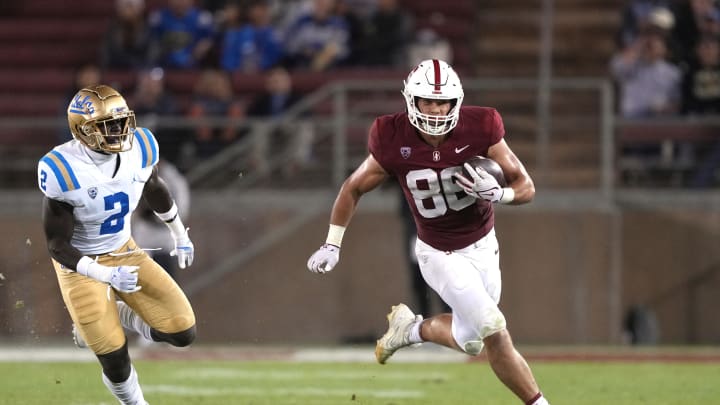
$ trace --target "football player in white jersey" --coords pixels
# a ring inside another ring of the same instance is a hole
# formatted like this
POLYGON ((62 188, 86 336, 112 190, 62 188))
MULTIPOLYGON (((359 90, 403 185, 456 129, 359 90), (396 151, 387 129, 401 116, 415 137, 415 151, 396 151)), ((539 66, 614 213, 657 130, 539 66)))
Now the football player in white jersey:
POLYGON ((178 258, 180 268, 191 266, 194 256, 194 248, 167 187, 157 173, 159 154, 158 144, 149 129, 136 127, 135 117, 120 94, 109 86, 100 85, 80 90, 71 101, 67 110, 70 129, 74 139, 56 147, 41 159, 38 166, 38 186, 44 194, 42 219, 50 254, 65 304, 74 323, 74 333, 78 346, 90 348, 96 355, 102 367, 102 381, 121 404, 146 404, 136 373, 130 359, 123 327, 136 331, 149 340, 166 342, 176 346, 187 346, 194 340, 196 332, 195 318, 191 305, 183 292, 163 268, 153 261, 131 238, 130 216, 142 197, 168 227, 175 241, 175 249, 170 253, 178 258))

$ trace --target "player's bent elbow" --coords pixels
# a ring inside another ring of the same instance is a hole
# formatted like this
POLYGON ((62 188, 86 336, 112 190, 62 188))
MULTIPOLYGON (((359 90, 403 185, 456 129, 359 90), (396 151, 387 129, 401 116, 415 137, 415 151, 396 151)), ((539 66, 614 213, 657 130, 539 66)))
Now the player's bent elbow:
POLYGON ((60 243, 56 241, 50 240, 47 245, 48 247, 48 252, 51 258, 62 264, 66 264, 67 260, 64 260, 67 250, 64 244, 60 243))

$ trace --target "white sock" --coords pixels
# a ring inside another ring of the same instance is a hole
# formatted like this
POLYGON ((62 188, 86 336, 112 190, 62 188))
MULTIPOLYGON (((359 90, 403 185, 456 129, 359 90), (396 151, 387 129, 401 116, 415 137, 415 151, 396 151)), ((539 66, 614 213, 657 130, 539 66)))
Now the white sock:
POLYGON ((423 321, 422 319, 414 322, 411 326, 409 336, 409 342, 412 344, 421 343, 425 341, 421 338, 420 329, 423 321))
POLYGON ((528 405, 549 405, 549 402, 546 400, 542 394, 541 393, 539 398, 538 398, 533 402, 528 405))
POLYGON ((148 405, 145 400, 138 380, 138 376, 133 366, 131 364, 131 370, 130 375, 126 381, 118 383, 114 383, 107 378, 103 372, 102 374, 102 380, 111 393, 124 405, 148 405))
POLYGON ((117 301, 117 307, 122 326, 130 330, 132 330, 138 333, 146 339, 152 341, 151 328, 148 324, 123 301, 117 301))
POLYGON ((151 327, 146 323, 144 321, 141 317, 134 313, 134 318, 133 322, 135 331, 142 335, 146 340, 153 341, 151 333, 151 327))

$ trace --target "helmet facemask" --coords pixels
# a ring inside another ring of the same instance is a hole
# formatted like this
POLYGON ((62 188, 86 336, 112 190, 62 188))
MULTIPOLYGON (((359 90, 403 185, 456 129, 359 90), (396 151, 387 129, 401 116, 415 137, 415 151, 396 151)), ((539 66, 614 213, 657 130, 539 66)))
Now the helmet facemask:
POLYGON ((89 120, 83 125, 81 129, 85 136, 84 143, 92 149, 105 152, 114 153, 130 150, 132 146, 133 134, 136 127, 135 114, 131 111, 113 115, 112 117, 100 120, 89 120))
POLYGON ((411 97, 411 100, 406 100, 408 109, 408 117, 412 125, 428 135, 439 136, 449 133, 457 124, 459 116, 459 106, 462 102, 462 98, 450 100, 452 106, 447 115, 435 115, 422 113, 417 106, 417 99, 420 97, 411 97))
POLYGON ((420 63, 408 76, 404 83, 404 88, 402 92, 405 98, 408 117, 411 124, 421 131, 433 136, 441 136, 450 132, 458 123, 460 109, 464 95, 459 78, 452 68, 446 62, 438 60, 427 60, 420 63), (418 98, 433 100, 445 100, 450 101, 452 105, 447 115, 435 115, 422 113, 418 107, 417 102, 418 98))

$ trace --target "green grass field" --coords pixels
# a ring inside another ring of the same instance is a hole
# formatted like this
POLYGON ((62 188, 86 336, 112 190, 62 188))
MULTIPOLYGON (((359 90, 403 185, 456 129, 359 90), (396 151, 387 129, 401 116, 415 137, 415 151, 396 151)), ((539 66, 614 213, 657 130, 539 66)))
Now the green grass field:
MULTIPOLYGON (((144 360, 135 362, 146 397, 152 405, 187 404, 307 405, 356 404, 398 405, 405 404, 520 404, 497 380, 486 363, 399 363, 382 366, 370 363, 305 363, 285 362, 144 360)), ((720 404, 720 364, 682 363, 534 362, 532 366, 539 383, 552 404, 633 404, 720 404)), ((99 366, 92 362, 17 363, 0 361, 0 404, 63 405, 116 404, 102 384, 99 366)))

